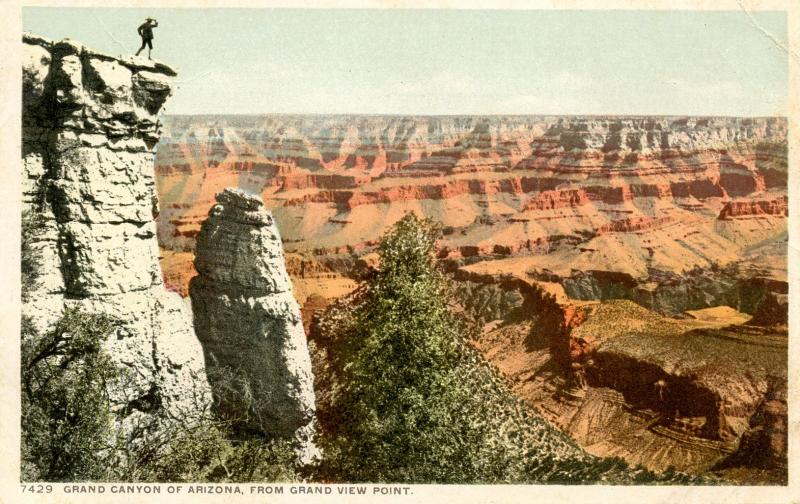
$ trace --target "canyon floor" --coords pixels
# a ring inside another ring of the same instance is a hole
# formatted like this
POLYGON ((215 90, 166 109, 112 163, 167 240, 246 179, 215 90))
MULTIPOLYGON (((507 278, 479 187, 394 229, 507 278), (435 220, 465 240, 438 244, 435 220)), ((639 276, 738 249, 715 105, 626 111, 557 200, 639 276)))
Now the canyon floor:
POLYGON ((193 276, 194 241, 217 193, 230 186, 261 195, 283 238, 287 267, 308 333, 314 317, 333 300, 352 291, 375 263, 373 248, 384 231, 409 211, 440 221, 443 233, 437 252, 457 291, 452 304, 481 327, 473 342, 528 405, 594 455, 614 455, 658 471, 671 467, 695 474, 711 473, 741 484, 786 483, 787 282, 786 278, 787 206, 786 120, 782 118, 583 117, 510 117, 276 116, 167 116, 156 158, 156 182, 161 205, 157 221, 165 286, 184 295, 193 276))

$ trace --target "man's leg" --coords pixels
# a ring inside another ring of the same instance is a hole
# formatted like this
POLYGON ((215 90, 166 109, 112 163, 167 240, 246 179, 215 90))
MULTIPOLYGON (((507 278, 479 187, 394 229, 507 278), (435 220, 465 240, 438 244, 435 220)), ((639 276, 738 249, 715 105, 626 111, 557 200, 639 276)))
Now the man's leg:
POLYGON ((136 53, 135 55, 138 56, 140 53, 145 47, 147 41, 144 39, 142 39, 142 43, 140 48, 139 49, 136 53))
POLYGON ((152 40, 148 40, 147 42, 148 48, 148 59, 153 59, 151 58, 152 44, 152 40))

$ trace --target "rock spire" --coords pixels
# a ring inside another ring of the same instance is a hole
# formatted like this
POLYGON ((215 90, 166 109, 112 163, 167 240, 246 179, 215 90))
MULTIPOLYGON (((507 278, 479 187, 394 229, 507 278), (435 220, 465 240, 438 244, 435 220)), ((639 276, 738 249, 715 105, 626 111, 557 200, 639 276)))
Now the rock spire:
POLYGON ((203 345, 215 400, 222 413, 238 419, 247 427, 275 438, 298 440, 301 459, 309 460, 316 452, 312 441, 315 400, 310 359, 298 304, 293 297, 291 283, 286 270, 281 239, 270 212, 264 209, 261 198, 236 189, 227 189, 216 195, 216 202, 202 226, 197 242, 195 264, 199 275, 192 280, 189 288, 195 319, 197 334, 203 345))

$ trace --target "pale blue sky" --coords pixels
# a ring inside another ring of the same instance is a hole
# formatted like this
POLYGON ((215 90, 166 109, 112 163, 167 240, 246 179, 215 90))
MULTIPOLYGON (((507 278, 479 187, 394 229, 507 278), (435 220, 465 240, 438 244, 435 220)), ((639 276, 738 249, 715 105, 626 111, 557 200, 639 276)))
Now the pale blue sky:
POLYGON ((757 12, 750 19, 744 12, 672 11, 578 11, 282 9, 163 9, 23 8, 23 29, 51 38, 69 37, 96 49, 114 54, 133 53, 140 46, 136 28, 148 14, 157 18, 153 56, 179 69, 178 87, 167 108, 168 113, 374 113, 401 114, 610 114, 787 115, 788 57, 765 32, 786 45, 787 23, 785 12, 757 12))

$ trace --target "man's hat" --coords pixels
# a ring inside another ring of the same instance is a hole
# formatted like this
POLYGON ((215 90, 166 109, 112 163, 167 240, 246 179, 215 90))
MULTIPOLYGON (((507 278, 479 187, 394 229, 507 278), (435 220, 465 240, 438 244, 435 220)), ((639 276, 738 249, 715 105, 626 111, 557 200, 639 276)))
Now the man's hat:
POLYGON ((147 17, 146 20, 147 21, 154 21, 155 19, 151 17, 147 17))

